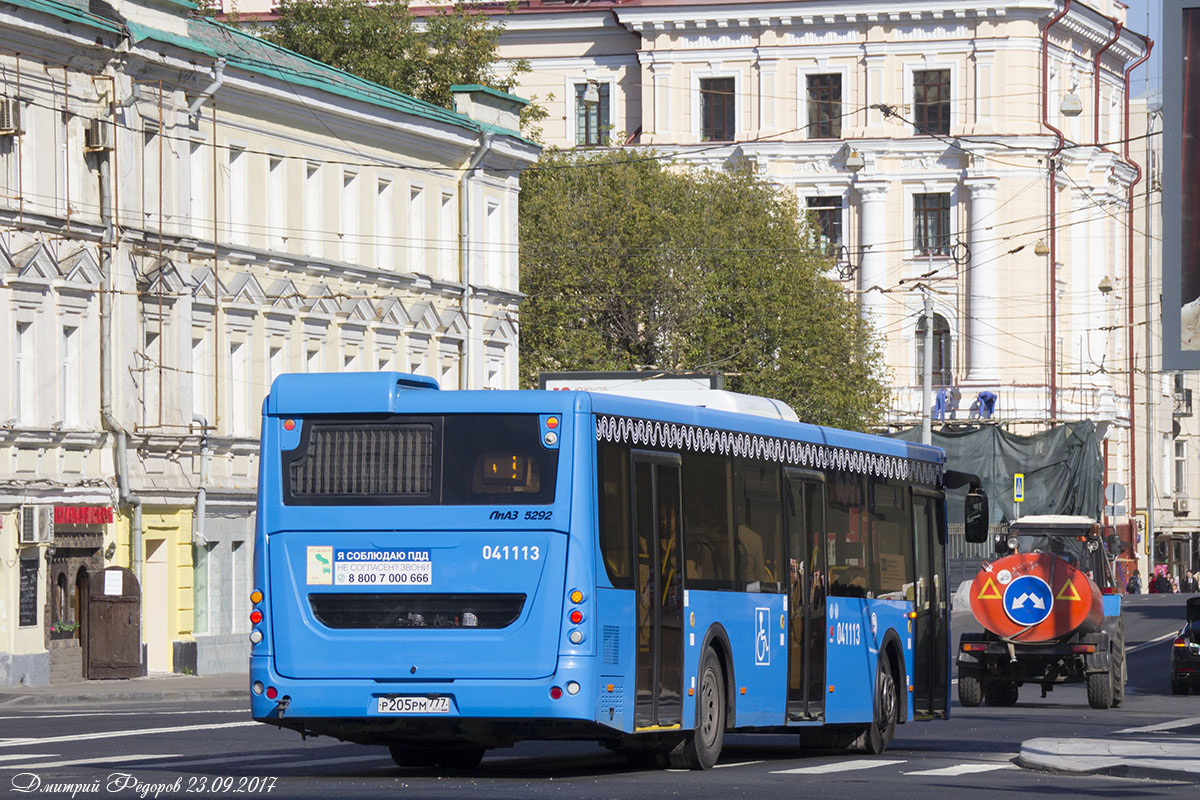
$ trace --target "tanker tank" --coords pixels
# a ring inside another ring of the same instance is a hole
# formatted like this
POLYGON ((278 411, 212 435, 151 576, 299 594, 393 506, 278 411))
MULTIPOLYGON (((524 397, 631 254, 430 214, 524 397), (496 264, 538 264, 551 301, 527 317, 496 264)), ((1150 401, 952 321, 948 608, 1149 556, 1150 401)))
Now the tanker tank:
POLYGON ((971 612, 984 630, 980 633, 963 633, 958 654, 960 700, 964 706, 988 705, 1009 706, 1016 704, 1020 687, 1028 682, 1040 685, 1043 697, 1059 683, 1086 683, 1089 704, 1096 708, 1117 707, 1123 702, 1125 673, 1124 634, 1112 565, 1112 555, 1119 551, 1120 539, 1102 535, 1102 527, 1089 517, 1037 516, 1014 521, 995 544, 999 559, 984 562, 969 587, 971 612))

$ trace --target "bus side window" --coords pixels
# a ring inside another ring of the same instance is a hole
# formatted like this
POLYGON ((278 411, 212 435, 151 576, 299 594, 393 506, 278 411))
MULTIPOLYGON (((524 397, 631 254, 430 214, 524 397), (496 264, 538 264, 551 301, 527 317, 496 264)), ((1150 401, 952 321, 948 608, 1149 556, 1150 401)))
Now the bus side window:
POLYGON ((686 452, 682 460, 682 483, 684 530, 685 575, 693 588, 730 590, 733 586, 733 545, 729 522, 729 474, 727 458, 686 452))
POLYGON ((629 455, 626 449, 610 444, 600 444, 598 448, 599 473, 597 477, 599 494, 599 542, 604 564, 611 583, 616 588, 633 588, 632 565, 633 555, 631 551, 629 455))
POLYGON ((734 459, 734 508, 735 512, 738 590, 752 592, 784 592, 785 572, 782 559, 783 529, 783 514, 781 494, 781 472, 779 467, 745 460, 734 459))

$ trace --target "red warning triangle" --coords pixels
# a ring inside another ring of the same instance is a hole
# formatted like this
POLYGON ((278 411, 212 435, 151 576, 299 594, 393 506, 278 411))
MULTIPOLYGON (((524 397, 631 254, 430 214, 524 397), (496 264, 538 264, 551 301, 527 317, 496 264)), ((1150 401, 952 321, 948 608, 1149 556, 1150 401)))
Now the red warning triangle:
POLYGON ((1082 601, 1074 585, 1072 579, 1068 579, 1054 599, 1076 601, 1082 601))
POLYGON ((1002 599, 998 588, 990 575, 986 580, 980 592, 977 596, 977 599, 1002 599))

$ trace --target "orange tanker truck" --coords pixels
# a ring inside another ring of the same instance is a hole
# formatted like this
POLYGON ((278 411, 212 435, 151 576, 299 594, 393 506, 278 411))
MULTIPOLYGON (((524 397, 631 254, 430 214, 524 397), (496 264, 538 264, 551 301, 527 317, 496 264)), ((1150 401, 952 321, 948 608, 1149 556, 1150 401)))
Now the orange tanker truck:
POLYGON ((1086 683, 1089 704, 1094 708, 1118 707, 1124 701, 1125 656, 1120 594, 1116 591, 1110 551, 1116 553, 1120 540, 1103 537, 1101 526, 1088 517, 1050 515, 1026 517, 1010 523, 1008 534, 997 542, 998 559, 984 564, 969 587, 970 609, 984 631, 962 634, 957 655, 959 700, 963 706, 1010 706, 1016 704, 1020 686, 1027 683, 1040 684, 1043 698, 1058 683, 1086 683))

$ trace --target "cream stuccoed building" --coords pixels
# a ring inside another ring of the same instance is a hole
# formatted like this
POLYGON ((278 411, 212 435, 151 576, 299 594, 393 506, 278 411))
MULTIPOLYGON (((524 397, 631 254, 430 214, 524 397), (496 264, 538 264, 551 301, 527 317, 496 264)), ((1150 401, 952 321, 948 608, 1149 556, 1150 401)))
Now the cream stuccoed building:
POLYGON ((859 299, 862 313, 883 337, 893 397, 888 423, 895 428, 922 423, 925 339, 932 337, 930 373, 938 424, 979 418, 1027 435, 1067 421, 1092 420, 1102 435, 1105 480, 1127 490, 1106 516, 1126 538, 1126 556, 1137 550, 1136 513, 1151 506, 1142 465, 1148 427, 1143 333, 1153 308, 1144 302, 1145 272, 1135 268, 1144 248, 1145 152, 1128 137, 1129 70, 1147 56, 1152 43, 1125 25, 1125 5, 1114 0, 999 0, 974 4, 744 0, 684 4, 662 0, 567 3, 529 0, 503 18, 502 55, 532 64, 517 91, 546 107, 545 143, 571 147, 645 146, 690 163, 718 167, 732 159, 749 159, 768 179, 795 192, 836 264, 831 274, 859 299))
POLYGON ((397 370, 428 375, 449 388, 511 388, 516 384, 517 206, 520 172, 535 160, 540 148, 517 133, 521 100, 483 87, 457 87, 455 109, 432 106, 291 54, 203 16, 186 0, 123 0, 97 5, 11 0, 0 11, 0 360, 5 366, 0 405, 0 685, 79 679, 111 669, 212 672, 245 669, 260 407, 272 378, 285 371, 397 370), (89 627, 88 603, 128 595, 140 615, 131 653, 104 653, 89 627))

